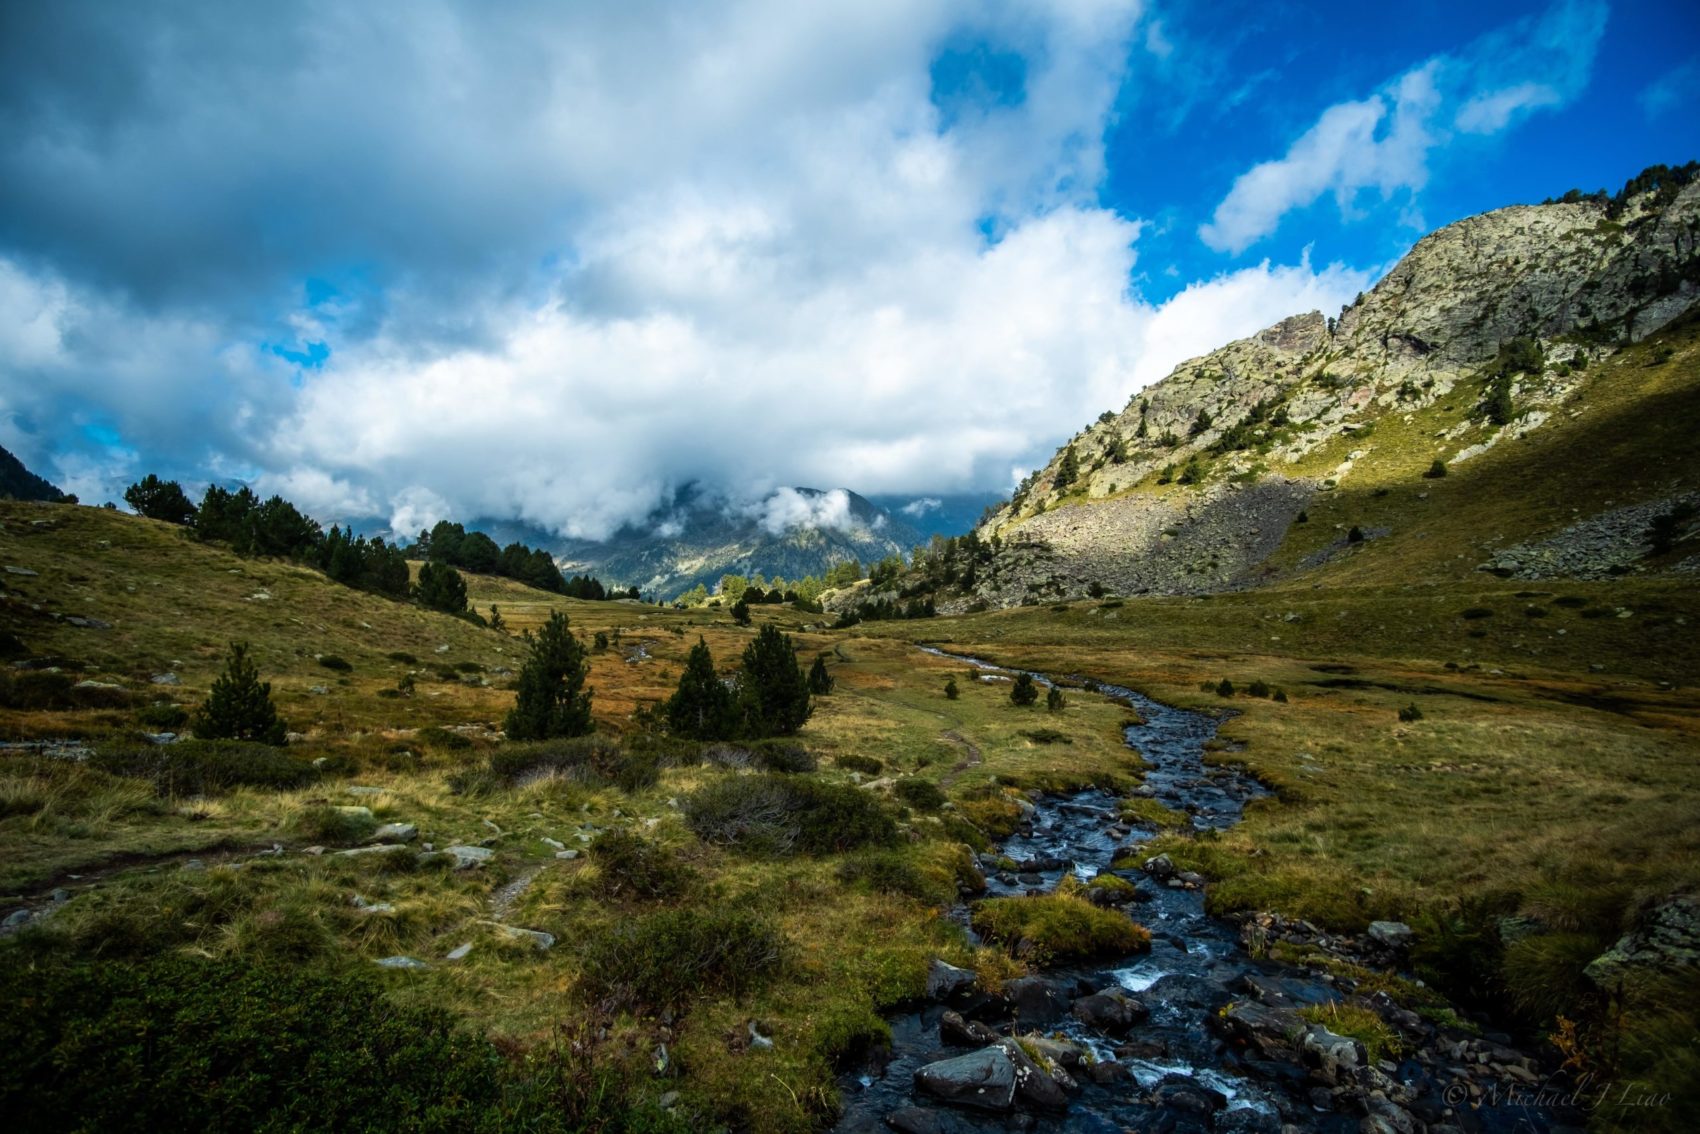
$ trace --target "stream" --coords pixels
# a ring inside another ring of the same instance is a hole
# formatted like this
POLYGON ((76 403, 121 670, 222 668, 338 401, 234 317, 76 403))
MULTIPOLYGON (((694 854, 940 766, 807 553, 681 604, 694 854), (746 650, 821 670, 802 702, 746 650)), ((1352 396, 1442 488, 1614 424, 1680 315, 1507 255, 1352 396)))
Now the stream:
MULTIPOLYGON (((1139 901, 1124 908, 1153 934, 1148 953, 1054 968, 1008 986, 999 997, 958 987, 939 1000, 889 1018, 892 1045, 840 1077, 843 1112, 834 1130, 859 1134, 889 1129, 918 1134, 959 1134, 1027 1130, 1358 1134, 1476 1131, 1511 1134, 1564 1128, 1554 1114, 1530 1105, 1457 1105, 1520 1098, 1493 1080, 1480 1085, 1475 1061, 1498 1068, 1524 1054, 1436 1029, 1405 1011, 1408 1053, 1397 1062, 1353 1066, 1350 1050, 1336 1063, 1342 1041, 1319 1027, 1320 1044, 1296 1040, 1299 1008, 1341 1001, 1342 989, 1321 973, 1252 957, 1242 945, 1239 925, 1207 914, 1199 882, 1132 869, 1113 872, 1140 888, 1139 901), (1055 1038, 1040 1069, 1063 1085, 1064 1104, 1015 1096, 1008 1106, 987 1104, 985 1094, 949 1099, 916 1083, 923 1067, 934 1082, 943 1061, 965 1057, 1005 1036, 1055 1038), (1089 1026, 1069 1004, 1097 992, 1132 1001, 1149 1015, 1129 1028, 1089 1026), (965 1019, 978 1038, 963 1037, 965 1019)), ((1120 857, 1145 862, 1141 848, 1159 832, 1121 817, 1117 796, 1090 789, 1036 799, 1021 828, 982 860, 989 897, 1047 893, 1069 872, 1086 882, 1120 857)), ((1132 708, 1145 723, 1126 726, 1124 739, 1148 765, 1140 793, 1190 815, 1194 830, 1225 829, 1239 822, 1247 802, 1268 792, 1240 766, 1207 766, 1203 755, 1222 720, 1160 703, 1130 689, 1099 683, 1087 688, 1132 708)), ((983 671, 982 681, 1004 679, 1021 671, 923 646, 924 651, 983 671)), ((968 907, 959 903, 950 916, 967 927, 968 907)), ((1056 683, 1050 676, 1028 671, 1042 685, 1056 683)))

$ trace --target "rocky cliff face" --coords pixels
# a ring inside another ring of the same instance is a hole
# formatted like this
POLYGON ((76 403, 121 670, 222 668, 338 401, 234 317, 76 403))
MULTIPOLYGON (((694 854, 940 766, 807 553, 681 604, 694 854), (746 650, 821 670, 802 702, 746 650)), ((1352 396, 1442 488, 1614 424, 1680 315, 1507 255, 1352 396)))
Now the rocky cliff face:
POLYGON ((1504 345, 1526 339, 1541 348, 1537 363, 1511 375, 1509 415, 1485 413, 1455 423, 1435 439, 1435 456, 1455 465, 1550 423, 1591 362, 1648 336, 1700 304, 1700 180, 1614 199, 1505 208, 1453 224, 1424 238, 1382 280, 1333 320, 1315 312, 1290 317, 1263 332, 1187 362, 1073 438, 980 529, 981 539, 1000 538, 998 562, 961 601, 1001 605, 1082 594, 1093 585, 1117 593, 1191 593, 1254 583, 1266 573, 1262 566, 1313 493, 1346 482, 1360 451, 1338 454, 1343 436, 1370 431, 1384 414, 1415 415, 1437 402, 1483 399, 1504 345))

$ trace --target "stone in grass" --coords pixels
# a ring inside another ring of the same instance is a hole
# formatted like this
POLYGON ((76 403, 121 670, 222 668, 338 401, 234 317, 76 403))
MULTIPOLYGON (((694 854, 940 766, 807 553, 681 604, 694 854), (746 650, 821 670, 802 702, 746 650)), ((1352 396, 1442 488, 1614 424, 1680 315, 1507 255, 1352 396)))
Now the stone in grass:
POLYGON ((375 830, 370 838, 371 842, 386 843, 399 843, 410 842, 417 838, 418 832, 417 826, 411 823, 395 822, 383 824, 375 830))
POLYGON ((540 951, 552 948, 556 940, 553 935, 545 932, 497 923, 488 923, 499 930, 507 937, 514 940, 529 942, 540 951))
POLYGON ((455 869, 466 869, 481 865, 489 861, 495 854, 490 848, 462 845, 446 847, 444 852, 455 859, 455 869))
POLYGON ((463 959, 470 954, 473 948, 473 944, 469 942, 456 947, 450 951, 445 955, 445 959, 449 961, 458 961, 463 959))
POLYGON ((555 857, 562 860, 573 860, 579 858, 582 853, 576 849, 564 849, 556 852, 555 857))
POLYGON ((388 969, 411 970, 423 970, 429 967, 425 962, 409 956, 401 955, 397 955, 378 959, 375 963, 380 967, 388 969))

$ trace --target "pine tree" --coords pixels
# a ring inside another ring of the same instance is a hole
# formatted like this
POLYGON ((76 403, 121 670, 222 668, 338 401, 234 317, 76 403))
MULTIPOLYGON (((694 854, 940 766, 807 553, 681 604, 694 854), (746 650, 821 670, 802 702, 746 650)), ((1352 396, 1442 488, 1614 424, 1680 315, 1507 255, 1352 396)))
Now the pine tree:
POLYGON ((1053 686, 1048 690, 1046 701, 1047 709, 1052 712, 1060 712, 1064 707, 1066 702, 1061 690, 1053 686))
POLYGON ((463 613, 467 608, 467 595, 465 583, 458 571, 445 563, 429 561, 422 565, 416 590, 421 604, 431 609, 453 614, 463 613))
POLYGON ((139 482, 129 486, 124 493, 124 499, 141 516, 180 525, 192 524, 196 517, 196 509, 177 481, 162 481, 154 474, 149 474, 139 482))
POLYGON ((811 668, 808 677, 808 683, 810 692, 815 695, 820 696, 830 695, 834 685, 834 679, 826 668, 824 655, 818 655, 811 668))
POLYGON ((1059 491, 1064 490, 1076 482, 1079 474, 1079 465, 1078 458, 1074 444, 1070 443, 1065 449, 1054 478, 1054 488, 1059 491))
POLYGON ((1011 690, 1010 699, 1016 706, 1025 706, 1034 704, 1038 696, 1037 688, 1030 673, 1022 672, 1016 677, 1011 690))
POLYGON ((735 623, 741 626, 750 626, 751 619, 749 605, 741 596, 731 609, 731 615, 735 623))
POLYGON ((279 717, 270 697, 271 684, 259 680, 257 668, 249 658, 247 643, 232 643, 225 670, 213 683, 207 699, 195 715, 191 726, 198 739, 233 739, 282 746, 286 743, 286 725, 279 717))
POLYGON ((691 650, 676 690, 664 707, 668 730, 676 736, 702 740, 722 740, 734 738, 739 728, 739 711, 732 691, 716 672, 712 655, 701 637, 691 650))
POLYGON ((798 731, 811 715, 809 683, 797 661, 791 638, 770 624, 763 627, 757 637, 744 651, 739 693, 747 731, 754 736, 791 735, 798 731))
POLYGON ((944 687, 944 693, 947 699, 952 700, 958 699, 959 695, 959 689, 954 678, 948 678, 944 687))
POLYGON ((490 608, 490 612, 489 625, 491 629, 501 633, 506 633, 506 623, 497 606, 493 603, 490 608))
POLYGON ((515 707, 506 717, 505 727, 510 740, 533 740, 584 735, 592 731, 591 704, 592 691, 583 687, 588 671, 584 647, 570 631, 567 616, 555 611, 536 636, 526 635, 530 653, 520 672, 515 707))

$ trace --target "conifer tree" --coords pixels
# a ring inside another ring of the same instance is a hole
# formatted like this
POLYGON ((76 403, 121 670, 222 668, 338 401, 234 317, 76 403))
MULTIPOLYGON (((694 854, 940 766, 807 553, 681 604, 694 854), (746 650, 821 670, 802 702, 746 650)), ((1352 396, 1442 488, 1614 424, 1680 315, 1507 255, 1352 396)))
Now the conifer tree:
POLYGON ((156 474, 149 474, 140 481, 129 486, 124 493, 124 499, 141 516, 180 525, 189 525, 196 519, 196 509, 177 481, 161 481, 156 474))
POLYGON ((505 728, 510 740, 533 740, 584 735, 592 731, 591 704, 592 691, 583 687, 588 671, 584 647, 570 631, 567 617, 557 610, 535 636, 526 634, 530 653, 520 672, 515 707, 506 717, 505 728))
POLYGON ((286 743, 286 725, 279 717, 270 697, 271 684, 259 680, 257 668, 249 658, 247 643, 232 642, 225 670, 213 683, 207 699, 194 716, 191 726, 198 739, 233 739, 282 746, 286 743))
POLYGON ((812 694, 821 696, 830 695, 834 685, 834 679, 826 668, 824 655, 818 655, 811 668, 808 677, 809 690, 812 694))
POLYGON ((1054 488, 1060 492, 1075 483, 1079 474, 1079 465, 1078 458, 1074 444, 1070 443, 1066 448, 1059 464, 1058 470, 1054 478, 1054 488))
POLYGON ((751 619, 749 605, 741 596, 731 609, 731 615, 735 623, 741 626, 750 626, 751 619))
POLYGON ((944 689, 944 693, 947 699, 954 700, 958 699, 959 695, 959 689, 954 678, 947 679, 944 689))
POLYGON ((1060 712, 1064 707, 1066 702, 1064 696, 1059 688, 1053 686, 1048 690, 1046 701, 1047 709, 1052 712, 1060 712))
POLYGON ((453 614, 463 613, 467 608, 467 595, 465 583, 457 570, 443 562, 429 561, 421 566, 417 587, 417 592, 421 604, 431 609, 453 614))
POLYGON ((1030 673, 1022 672, 1016 677, 1011 690, 1010 698, 1013 704, 1020 706, 1032 705, 1037 699, 1038 691, 1030 673))
POLYGON ((738 696, 743 709, 746 730, 753 736, 792 735, 800 729, 812 712, 808 681, 797 661, 791 638, 770 624, 763 627, 755 640, 744 650, 738 696))
POLYGON ((668 730, 676 736, 702 740, 727 740, 736 736, 740 722, 738 707, 733 693, 716 671, 711 653, 701 637, 692 648, 675 693, 664 706, 668 730))

